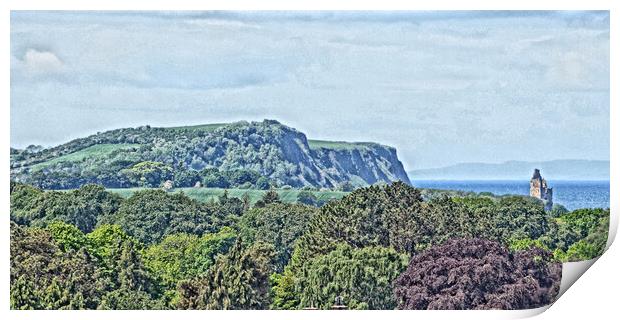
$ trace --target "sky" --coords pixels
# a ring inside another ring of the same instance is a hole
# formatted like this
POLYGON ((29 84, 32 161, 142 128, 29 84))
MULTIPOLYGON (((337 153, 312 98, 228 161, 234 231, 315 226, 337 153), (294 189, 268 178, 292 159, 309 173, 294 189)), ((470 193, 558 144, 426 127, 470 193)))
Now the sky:
POLYGON ((128 12, 12 11, 11 16, 11 146, 21 148, 31 144, 53 146, 100 131, 144 125, 172 126, 252 120, 275 119, 304 133, 311 139, 377 142, 395 147, 407 170, 445 166, 465 162, 542 161, 558 159, 609 159, 610 149, 609 15, 608 11, 512 12, 478 11, 402 12, 128 12))

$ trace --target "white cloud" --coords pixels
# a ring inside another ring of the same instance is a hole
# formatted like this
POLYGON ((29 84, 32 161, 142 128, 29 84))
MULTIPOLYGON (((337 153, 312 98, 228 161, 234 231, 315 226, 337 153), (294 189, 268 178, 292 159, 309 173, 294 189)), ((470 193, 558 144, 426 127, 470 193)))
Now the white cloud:
POLYGON ((43 74, 52 74, 57 73, 62 71, 64 65, 62 61, 53 53, 49 51, 39 51, 35 49, 28 49, 25 54, 22 61, 23 62, 24 70, 30 74, 34 75, 43 74))

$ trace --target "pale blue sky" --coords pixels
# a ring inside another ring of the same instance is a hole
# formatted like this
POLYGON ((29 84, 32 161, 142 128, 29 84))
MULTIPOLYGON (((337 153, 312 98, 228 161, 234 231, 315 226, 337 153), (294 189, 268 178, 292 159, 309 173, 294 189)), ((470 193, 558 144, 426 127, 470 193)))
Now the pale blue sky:
POLYGON ((307 133, 309 138, 357 141, 375 141, 395 146, 407 170, 448 165, 461 162, 497 162, 509 160, 609 159, 609 12, 168 12, 11 12, 11 146, 20 147, 35 143, 50 146, 100 131, 121 127, 145 125, 166 126, 273 118, 307 133))

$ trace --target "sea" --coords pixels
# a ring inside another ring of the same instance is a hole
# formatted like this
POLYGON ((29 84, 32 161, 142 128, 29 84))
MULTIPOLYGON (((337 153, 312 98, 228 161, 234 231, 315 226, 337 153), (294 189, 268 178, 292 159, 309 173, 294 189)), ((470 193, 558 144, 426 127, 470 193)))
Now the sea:
MULTIPOLYGON (((553 201, 564 206, 569 210, 573 210, 583 208, 609 208, 610 204, 610 185, 609 181, 572 181, 563 180, 559 181, 548 181, 549 187, 553 187, 553 201)), ((529 181, 503 180, 417 180, 412 183, 415 187, 425 188, 470 191, 478 193, 481 192, 490 192, 496 195, 504 195, 508 194, 519 195, 529 195, 529 181)))

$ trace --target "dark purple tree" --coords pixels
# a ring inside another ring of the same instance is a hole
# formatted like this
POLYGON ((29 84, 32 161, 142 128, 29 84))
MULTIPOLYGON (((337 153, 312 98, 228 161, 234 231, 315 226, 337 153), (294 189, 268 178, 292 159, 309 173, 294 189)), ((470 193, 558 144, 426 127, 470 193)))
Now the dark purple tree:
POLYGON ((554 261, 551 253, 539 248, 533 248, 525 251, 511 252, 496 242, 482 239, 452 239, 441 245, 434 246, 412 258, 407 269, 394 282, 394 293, 399 309, 525 309, 539 307, 553 302, 559 290, 562 268, 561 263, 554 261))

